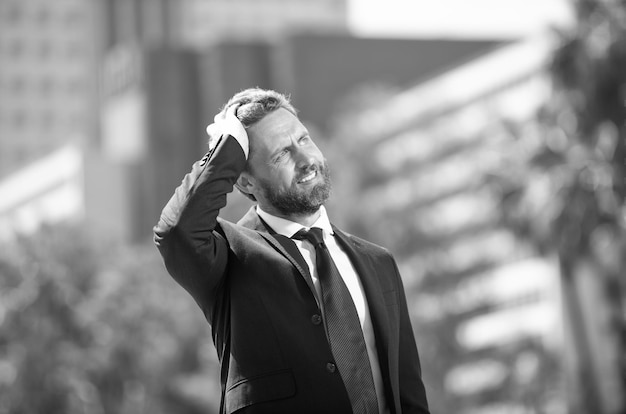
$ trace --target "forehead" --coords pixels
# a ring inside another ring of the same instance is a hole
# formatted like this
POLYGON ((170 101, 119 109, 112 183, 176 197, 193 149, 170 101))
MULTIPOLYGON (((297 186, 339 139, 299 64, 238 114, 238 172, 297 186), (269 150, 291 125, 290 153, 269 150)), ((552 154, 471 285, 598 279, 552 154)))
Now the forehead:
POLYGON ((280 108, 265 116, 265 117, 248 128, 247 131, 251 146, 257 151, 271 151, 289 143, 293 138, 297 138, 302 134, 306 133, 306 129, 296 116, 284 108, 280 108))

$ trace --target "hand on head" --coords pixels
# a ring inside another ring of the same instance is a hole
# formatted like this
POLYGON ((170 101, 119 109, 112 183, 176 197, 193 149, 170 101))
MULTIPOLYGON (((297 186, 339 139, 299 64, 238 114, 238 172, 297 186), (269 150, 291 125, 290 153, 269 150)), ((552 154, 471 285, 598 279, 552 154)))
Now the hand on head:
POLYGON ((217 143, 220 137, 225 134, 232 134, 233 130, 237 130, 244 129, 236 115, 237 114, 237 110, 240 105, 237 103, 225 108, 214 116, 214 122, 207 126, 206 131, 209 137, 208 144, 210 150, 212 150, 217 143))

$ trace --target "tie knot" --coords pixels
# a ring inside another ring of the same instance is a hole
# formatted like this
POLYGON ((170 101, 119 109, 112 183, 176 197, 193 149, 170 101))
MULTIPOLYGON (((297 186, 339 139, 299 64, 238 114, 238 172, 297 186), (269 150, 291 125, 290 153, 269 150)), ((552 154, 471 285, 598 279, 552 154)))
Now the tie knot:
POLYGON ((318 245, 323 243, 323 229, 316 227, 314 227, 309 230, 302 229, 292 236, 293 239, 300 240, 307 240, 315 247, 319 246, 318 245))

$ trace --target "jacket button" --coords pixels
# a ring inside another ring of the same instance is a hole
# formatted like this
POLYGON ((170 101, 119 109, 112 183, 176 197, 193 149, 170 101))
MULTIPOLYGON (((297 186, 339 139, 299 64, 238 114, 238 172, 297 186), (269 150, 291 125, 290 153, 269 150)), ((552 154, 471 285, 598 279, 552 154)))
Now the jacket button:
POLYGON ((330 373, 334 373, 336 370, 336 365, 334 363, 330 362, 326 364, 326 370, 330 373))
POLYGON ((311 322, 315 325, 320 325, 322 321, 322 317, 318 314, 314 314, 311 318, 311 322))

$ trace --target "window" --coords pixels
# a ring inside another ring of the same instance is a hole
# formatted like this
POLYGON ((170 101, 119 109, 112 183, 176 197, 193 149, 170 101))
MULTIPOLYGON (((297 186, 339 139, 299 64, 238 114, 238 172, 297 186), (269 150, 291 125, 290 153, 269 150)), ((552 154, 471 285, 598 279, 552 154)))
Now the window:
POLYGON ((20 21, 22 19, 23 15, 23 10, 20 6, 18 2, 12 2, 7 5, 7 13, 6 11, 7 20, 11 23, 16 23, 20 21))
POLYGON ((41 121, 41 126, 43 130, 47 130, 53 128, 55 125, 56 119, 52 111, 48 110, 46 110, 41 114, 40 123, 41 121))
POLYGON ((84 83, 79 79, 71 79, 67 84, 67 92, 72 95, 75 95, 80 93, 84 88, 84 83))
POLYGON ((26 122, 26 115, 23 110, 16 110, 13 114, 12 124, 18 129, 20 129, 24 127, 26 122))
POLYGON ((52 47, 49 41, 43 41, 38 45, 38 49, 39 57, 43 59, 48 59, 51 55, 52 47))
POLYGON ((77 8, 72 9, 67 12, 64 18, 64 24, 70 27, 76 26, 77 25, 81 23, 84 19, 84 15, 83 10, 77 7, 77 8))
POLYGON ((31 151, 28 150, 28 148, 22 147, 20 148, 16 148, 14 151, 13 156, 13 160, 16 164, 20 164, 29 161, 31 157, 31 151))
POLYGON ((16 77, 11 80, 11 81, 9 85, 10 88, 10 92, 14 94, 19 94, 24 92, 26 83, 24 79, 21 77, 16 77))
POLYGON ((47 6, 42 6, 37 10, 36 15, 36 20, 39 25, 45 25, 49 23, 51 18, 51 13, 47 6))
POLYGON ((39 85, 39 89, 42 96, 47 97, 51 95, 53 91, 54 87, 54 83, 51 78, 47 77, 45 77, 40 81, 39 85))
POLYGON ((66 50, 67 56, 68 58, 72 59, 76 59, 80 57, 83 53, 83 46, 78 42, 73 42, 68 45, 66 50))
POLYGON ((67 118, 67 123, 68 127, 72 130, 77 130, 77 129, 81 128, 84 123, 84 119, 83 118, 84 114, 80 112, 76 111, 72 112, 67 118))
POLYGON ((24 52, 24 43, 19 39, 14 39, 9 43, 8 48, 8 53, 11 58, 18 58, 22 56, 24 52))

